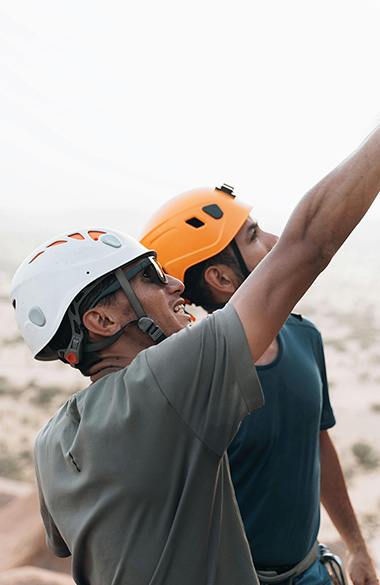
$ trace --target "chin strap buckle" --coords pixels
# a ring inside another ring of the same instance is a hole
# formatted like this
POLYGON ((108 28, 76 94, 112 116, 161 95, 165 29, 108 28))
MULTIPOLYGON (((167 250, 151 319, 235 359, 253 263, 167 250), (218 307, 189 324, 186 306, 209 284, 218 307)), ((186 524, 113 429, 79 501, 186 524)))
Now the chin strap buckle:
POLYGON ((163 331, 160 327, 156 325, 152 319, 148 317, 141 317, 138 321, 137 325, 142 332, 148 333, 151 338, 155 343, 159 343, 165 339, 166 337, 163 331))

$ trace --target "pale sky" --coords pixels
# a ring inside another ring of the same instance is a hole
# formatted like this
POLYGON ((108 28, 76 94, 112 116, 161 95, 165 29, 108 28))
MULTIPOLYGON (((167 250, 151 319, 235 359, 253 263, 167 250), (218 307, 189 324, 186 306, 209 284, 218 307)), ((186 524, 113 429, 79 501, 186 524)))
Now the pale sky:
MULTIPOLYGON (((46 218, 54 213, 57 220, 71 221, 69 227, 87 225, 89 217, 100 226, 116 227, 137 235, 146 217, 171 196, 194 187, 213 186, 226 182, 234 186, 239 197, 254 204, 259 220, 276 231, 303 194, 353 150, 380 121, 379 31, 380 7, 379 0, 289 0, 255 1, 193 0, 189 4, 172 0, 98 1, 0 0, 0 188, 2 209, 16 218, 27 216, 32 225, 46 224, 46 218)), ((371 218, 380 218, 380 201, 369 212, 371 218)))

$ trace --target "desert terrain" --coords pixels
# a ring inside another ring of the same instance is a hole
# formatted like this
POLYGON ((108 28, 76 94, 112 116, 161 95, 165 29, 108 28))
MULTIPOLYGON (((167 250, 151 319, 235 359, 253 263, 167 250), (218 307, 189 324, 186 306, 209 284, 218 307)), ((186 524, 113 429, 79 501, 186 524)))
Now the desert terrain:
MULTIPOLYGON (((380 297, 380 285, 379 222, 368 222, 352 236, 335 259, 295 309, 313 321, 321 331, 324 341, 331 400, 338 423, 330 432, 340 457, 352 501, 362 529, 380 576, 380 297)), ((17 265, 39 240, 30 238, 14 239, 8 236, 0 241, 3 252, 0 265, 0 315, 2 324, 0 333, 0 475, 0 515, 18 501, 25 503, 31 497, 30 506, 37 511, 37 502, 31 495, 35 486, 32 451, 35 435, 39 429, 71 394, 86 386, 86 379, 73 369, 60 363, 39 363, 33 360, 18 331, 8 297, 10 279, 17 265)), ((23 559, 0 564, 0 585, 10 585, 27 581, 19 578, 16 568, 22 563, 67 572, 69 566, 55 564, 40 552, 23 559)), ((344 545, 323 510, 319 539, 344 556, 344 545)), ((51 572, 51 583, 70 583, 68 575, 54 578, 51 572)), ((43 573, 32 582, 50 583, 43 573)), ((0 522, 0 541, 7 538, 4 526, 0 522)), ((25 538, 25 532, 20 533, 20 544, 25 538)), ((26 530, 20 520, 20 531, 26 530)))

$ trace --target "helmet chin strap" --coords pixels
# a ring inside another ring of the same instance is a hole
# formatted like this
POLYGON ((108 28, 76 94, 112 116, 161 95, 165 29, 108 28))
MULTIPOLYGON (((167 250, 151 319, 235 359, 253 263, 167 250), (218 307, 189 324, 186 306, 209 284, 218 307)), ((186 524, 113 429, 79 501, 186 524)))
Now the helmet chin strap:
POLYGON ((117 332, 113 335, 97 342, 89 343, 84 346, 84 353, 88 353, 98 351, 115 343, 121 336, 128 325, 132 323, 135 323, 141 331, 148 334, 155 343, 159 343, 164 340, 166 336, 160 327, 156 325, 152 319, 147 316, 133 289, 121 268, 115 269, 115 275, 120 285, 138 318, 127 323, 117 332))
POLYGON ((69 308, 68 313, 72 334, 70 342, 67 348, 58 352, 60 359, 70 363, 74 368, 81 361, 83 354, 95 352, 110 346, 119 339, 128 325, 134 322, 142 332, 147 333, 156 344, 166 339, 166 336, 161 328, 155 324, 153 320, 147 316, 132 287, 120 267, 115 272, 116 277, 128 300, 137 316, 137 320, 132 320, 127 323, 118 331, 113 335, 99 341, 84 344, 83 327, 79 315, 79 306, 83 299, 74 300, 69 308))
POLYGON ((79 306, 82 300, 83 299, 76 301, 74 300, 68 310, 68 315, 72 334, 70 342, 66 349, 58 350, 59 359, 69 363, 72 367, 76 367, 82 359, 84 354, 95 352, 105 348, 116 342, 121 336, 128 325, 136 320, 127 323, 118 331, 114 334, 97 342, 84 343, 84 327, 79 316, 79 306))
POLYGON ((148 334, 155 343, 159 343, 164 340, 166 336, 161 328, 155 324, 153 320, 147 316, 130 283, 124 274, 121 268, 119 268, 114 272, 119 283, 138 318, 137 323, 138 328, 143 332, 148 334))
POLYGON ((250 273, 247 267, 239 248, 237 243, 235 239, 233 239, 230 243, 236 258, 238 262, 244 278, 244 280, 248 277, 250 273))

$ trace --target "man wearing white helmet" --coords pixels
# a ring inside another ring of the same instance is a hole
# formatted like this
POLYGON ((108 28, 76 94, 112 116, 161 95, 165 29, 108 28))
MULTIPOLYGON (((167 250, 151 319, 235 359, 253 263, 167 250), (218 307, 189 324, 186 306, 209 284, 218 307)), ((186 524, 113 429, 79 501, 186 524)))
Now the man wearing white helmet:
POLYGON ((225 308, 191 328, 183 307, 183 283, 162 273, 154 261, 154 253, 113 230, 74 230, 48 242, 25 260, 14 277, 10 294, 20 329, 37 359, 63 359, 92 377, 92 385, 72 397, 40 431, 34 450, 42 513, 50 549, 59 556, 72 555, 73 577, 78 584, 101 583, 144 585, 246 585, 258 583, 233 491, 226 453, 242 419, 263 402, 253 362, 266 350, 295 304, 321 272, 367 210, 380 188, 380 129, 373 133, 356 153, 310 191, 293 214, 278 244, 233 296, 225 308))

